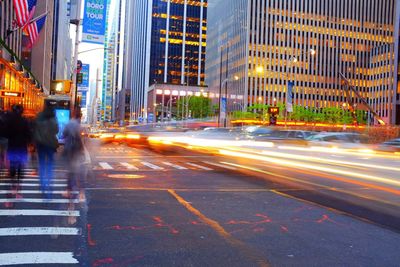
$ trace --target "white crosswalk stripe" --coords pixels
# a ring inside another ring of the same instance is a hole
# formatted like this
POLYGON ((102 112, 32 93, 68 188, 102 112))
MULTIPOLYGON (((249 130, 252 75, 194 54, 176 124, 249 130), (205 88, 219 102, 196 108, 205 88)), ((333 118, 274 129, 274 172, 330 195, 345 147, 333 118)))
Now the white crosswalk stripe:
MULTIPOLYGON (((18 193, 23 194, 42 194, 42 191, 38 190, 19 190, 18 193)), ((53 189, 52 194, 67 194, 67 191, 63 190, 54 190, 53 189)), ((10 194, 14 192, 13 190, 0 190, 0 194, 10 194)), ((80 192, 76 191, 71 191, 72 194, 77 194, 80 192)))
POLYGON ((124 167, 125 167, 130 170, 139 170, 138 168, 131 164, 126 162, 121 162, 120 164, 124 167))
POLYGON ((161 162, 164 164, 168 166, 170 166, 177 169, 182 170, 187 170, 187 168, 182 166, 178 165, 168 162, 161 162))
MULTIPOLYGON (((19 183, 19 186, 28 187, 38 187, 41 185, 38 183, 19 183)), ((66 184, 53 184, 50 186, 55 187, 65 187, 68 185, 66 184)), ((0 186, 11 186, 14 184, 11 182, 9 183, 0 183, 0 186)))
POLYGON ((148 162, 142 162, 140 163, 152 169, 157 170, 163 170, 164 168, 153 164, 148 162))
POLYGON ((19 227, 15 228, 0 228, 0 236, 28 236, 49 235, 77 235, 80 233, 80 229, 76 228, 58 227, 19 227))
POLYGON ((0 266, 13 265, 19 265, 26 264, 24 265, 51 264, 79 264, 78 260, 74 258, 72 252, 22 252, 18 253, 0 253, 0 266))
POLYGON ((79 217, 80 213, 79 211, 69 210, 54 210, 34 209, 23 209, 17 210, 15 209, 11 210, 5 209, 7 210, 2 209, 4 210, 0 210, 0 216, 63 216, 61 217, 68 216, 79 217))
MULTIPOLYGON (((20 265, 29 266, 40 266, 49 264, 57 266, 65 264, 79 266, 79 260, 73 256, 74 247, 65 249, 65 246, 57 252, 53 249, 60 241, 49 241, 37 246, 39 251, 19 251, 23 244, 17 242, 23 242, 27 244, 27 248, 39 238, 49 236, 56 236, 60 238, 82 238, 82 231, 80 223, 77 219, 82 216, 79 209, 80 205, 75 205, 76 209, 72 210, 68 209, 70 203, 78 204, 82 201, 76 198, 68 199, 66 190, 68 180, 65 177, 64 170, 59 170, 54 173, 55 177, 52 181, 52 189, 53 199, 45 199, 41 190, 39 190, 40 184, 40 180, 37 173, 34 169, 26 170, 25 168, 22 179, 18 182, 22 189, 17 191, 22 197, 15 198, 14 191, 10 189, 16 180, 10 178, 8 170, 0 170, 0 185, 4 190, 0 190, 0 237, 0 242, 10 242, 10 240, 17 245, 11 247, 17 251, 9 250, 0 252, 0 266, 20 265), (54 222, 61 222, 61 226, 63 220, 68 220, 70 227, 59 227, 58 223, 54 226, 54 222), (24 237, 21 239, 14 239, 14 237, 24 237), (30 225, 30 222, 35 225, 30 225)), ((75 196, 80 193, 78 191, 71 192, 75 196)), ((107 162, 104 166, 107 168, 107 162)))
POLYGON ((109 170, 114 169, 111 165, 106 162, 99 162, 100 167, 101 167, 106 170, 109 170))
MULTIPOLYGON (((21 182, 37 182, 40 180, 38 179, 32 179, 28 178, 25 178, 21 179, 21 182)), ((63 183, 67 182, 67 179, 54 179, 51 181, 55 183, 59 183, 63 182, 63 183)), ((12 182, 15 180, 9 179, 0 179, 0 181, 5 182, 12 182)))
POLYGON ((72 200, 66 199, 49 199, 29 198, 22 198, 18 199, 14 198, 0 198, 0 203, 38 203, 57 204, 67 204, 71 202, 74 203, 79 203, 79 200, 75 199, 70 199, 72 200))
POLYGON ((228 169, 233 170, 237 170, 237 168, 230 166, 229 166, 222 164, 212 162, 208 161, 203 161, 204 163, 215 166, 228 169))
POLYGON ((191 166, 194 167, 204 170, 208 171, 212 171, 213 169, 200 165, 193 163, 186 163, 186 164, 191 166))
MULTIPOLYGON (((127 170, 141 171, 145 171, 149 169, 144 168, 147 167, 153 170, 164 170, 166 167, 159 166, 158 163, 143 161, 139 162, 142 166, 135 165, 131 163, 127 162, 110 163, 108 162, 99 162, 97 166, 100 166, 102 170, 117 170, 122 171, 121 167, 127 170)), ((193 167, 200 170, 213 171, 214 169, 204 166, 195 163, 187 162, 176 164, 172 162, 162 161, 161 164, 178 170, 186 170, 190 169, 186 165, 193 167)), ((234 170, 236 168, 225 165, 214 163, 206 162, 202 162, 216 166, 234 170)))

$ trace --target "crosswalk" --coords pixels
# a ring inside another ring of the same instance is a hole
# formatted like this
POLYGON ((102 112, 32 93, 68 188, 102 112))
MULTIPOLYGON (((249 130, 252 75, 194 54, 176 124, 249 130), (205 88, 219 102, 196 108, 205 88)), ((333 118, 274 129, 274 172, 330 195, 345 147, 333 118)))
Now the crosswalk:
MULTIPOLYGON (((65 196, 67 192, 67 182, 65 174, 57 173, 57 176, 52 186, 53 190, 53 199, 48 199, 44 198, 40 189, 40 183, 35 170, 31 169, 24 169, 24 177, 20 183, 21 188, 18 192, 22 197, 17 199, 12 196, 13 191, 11 188, 12 182, 7 174, 7 170, 0 170, 3 176, 0 176, 0 266, 32 266, 45 265, 57 266, 62 265, 81 266, 78 250, 76 246, 80 239, 84 240, 82 232, 84 222, 82 222, 83 211, 79 208, 81 204, 78 199, 69 200, 65 196), (75 204, 73 209, 71 209, 71 201, 75 204), (12 204, 11 208, 5 204, 12 204)), ((76 196, 79 192, 75 191, 71 193, 76 196)))
POLYGON ((174 170, 179 170, 183 171, 188 170, 209 171, 213 171, 219 168, 230 170, 236 170, 237 168, 224 164, 217 163, 208 161, 196 162, 177 162, 179 163, 165 161, 155 162, 144 161, 126 162, 108 162, 102 161, 94 165, 94 170, 106 170, 129 171, 151 171, 174 170))

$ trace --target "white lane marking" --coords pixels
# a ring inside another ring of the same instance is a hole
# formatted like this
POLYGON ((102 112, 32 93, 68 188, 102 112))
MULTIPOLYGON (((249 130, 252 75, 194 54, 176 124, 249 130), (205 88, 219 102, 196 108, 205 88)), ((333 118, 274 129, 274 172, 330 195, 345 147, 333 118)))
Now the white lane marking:
POLYGON ((71 216, 76 217, 80 216, 80 215, 79 211, 59 210, 51 210, 31 209, 22 209, 20 210, 0 210, 0 216, 71 216))
POLYGON ((106 162, 99 162, 100 167, 101 167, 106 170, 110 170, 114 168, 109 164, 106 162))
POLYGON ((139 170, 138 168, 127 162, 121 162, 120 164, 130 170, 139 170))
MULTIPOLYGON (((38 190, 19 190, 18 193, 23 194, 42 194, 42 191, 38 190)), ((65 194, 68 192, 66 191, 58 190, 54 190, 53 189, 52 194, 65 194)), ((12 190, 0 190, 0 194, 9 194, 15 192, 12 190)), ((79 194, 79 191, 73 191, 70 193, 75 194, 79 194)))
POLYGON ((212 171, 213 169, 203 166, 193 163, 185 163, 188 165, 201 169, 209 171, 212 171))
POLYGON ((140 163, 152 169, 157 170, 163 170, 164 168, 153 164, 148 162, 142 162, 140 163))
MULTIPOLYGON (((19 183, 18 182, 19 186, 30 187, 37 187, 41 185, 38 183, 19 183)), ((66 184, 53 184, 50 186, 55 187, 65 187, 68 185, 66 184)), ((0 186, 9 186, 14 185, 14 183, 0 183, 0 186)))
POLYGON ((0 228, 0 236, 27 236, 52 235, 77 235, 81 232, 78 228, 58 227, 19 227, 17 228, 0 228))
POLYGON ((0 203, 39 203, 58 204, 67 204, 72 202, 75 203, 79 203, 79 200, 77 199, 70 199, 72 200, 66 199, 48 199, 28 198, 22 198, 18 199, 12 198, 2 198, 4 199, 0 199, 0 203))
POLYGON ((177 165, 169 162, 161 162, 164 164, 168 166, 170 166, 177 169, 182 170, 187 170, 187 168, 182 166, 177 165))
POLYGON ((212 162, 206 161, 202 161, 205 163, 211 165, 217 166, 219 167, 228 169, 233 170, 237 170, 237 168, 229 166, 222 164, 220 164, 212 162))
POLYGON ((74 258, 72 252, 21 252, 17 253, 0 253, 0 266, 11 265, 20 265, 24 264, 28 265, 39 264, 79 264, 78 260, 74 258))

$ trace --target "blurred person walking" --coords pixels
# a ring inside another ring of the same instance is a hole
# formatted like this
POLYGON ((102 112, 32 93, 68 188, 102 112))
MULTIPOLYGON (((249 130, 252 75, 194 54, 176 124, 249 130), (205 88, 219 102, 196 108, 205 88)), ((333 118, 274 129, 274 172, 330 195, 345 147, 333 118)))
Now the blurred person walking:
POLYGON ((41 190, 46 198, 50 199, 52 196, 52 188, 51 190, 53 176, 54 160, 54 155, 58 147, 58 143, 57 134, 59 130, 57 121, 55 115, 54 109, 50 106, 46 105, 43 111, 39 113, 36 119, 34 128, 34 139, 36 146, 38 155, 39 165, 39 174, 41 185, 41 190))
POLYGON ((12 112, 5 116, 5 124, 4 137, 8 140, 7 149, 7 156, 9 163, 9 171, 10 177, 12 181, 12 186, 13 194, 17 198, 21 197, 18 193, 20 180, 23 178, 23 169, 27 161, 28 151, 28 146, 31 139, 31 130, 28 121, 22 116, 23 112, 23 107, 20 105, 16 105, 12 106, 12 112))
MULTIPOLYGON (((63 157, 65 161, 68 172, 68 196, 70 200, 73 200, 73 196, 72 192, 75 190, 79 190, 79 197, 80 201, 84 201, 85 198, 83 189, 84 177, 84 147, 81 135, 80 118, 80 114, 77 112, 75 112, 74 116, 65 127, 63 132, 64 144, 63 157)), ((70 217, 68 221, 70 225, 76 222, 76 217, 70 217)), ((70 201, 69 210, 74 210, 74 202, 70 201)))
MULTIPOLYGON (((6 155, 7 145, 8 141, 6 137, 6 113, 2 110, 0 110, 0 171, 4 171, 7 165, 6 164, 6 155)), ((0 177, 4 176, 2 174, 4 173, 0 173, 0 177)))

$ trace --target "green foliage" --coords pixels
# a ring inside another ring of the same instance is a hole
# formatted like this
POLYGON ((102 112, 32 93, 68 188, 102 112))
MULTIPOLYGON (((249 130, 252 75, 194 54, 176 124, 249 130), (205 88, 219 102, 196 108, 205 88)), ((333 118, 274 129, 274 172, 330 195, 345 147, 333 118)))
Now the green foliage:
POLYGON ((188 99, 188 98, 182 98, 178 100, 177 104, 178 114, 178 118, 182 118, 182 110, 185 110, 185 117, 186 115, 186 110, 190 111, 191 116, 189 117, 194 118, 204 118, 213 115, 215 112, 215 108, 218 109, 218 107, 212 106, 211 103, 211 99, 203 96, 191 96, 190 98, 189 96, 189 103, 187 103, 188 99), (187 107, 188 104, 188 109, 187 107))
MULTIPOLYGON (((302 121, 312 123, 319 123, 342 124, 353 124, 353 118, 352 114, 349 110, 345 110, 340 107, 328 107, 324 108, 306 107, 301 106, 297 105, 293 105, 293 112, 287 114, 287 121, 302 121)), ((254 104, 247 108, 247 112, 235 111, 232 115, 234 119, 257 119, 261 120, 264 115, 266 120, 269 116, 268 111, 269 105, 259 104, 254 104)), ((361 110, 356 111, 357 120, 358 124, 366 124, 367 120, 366 112, 361 110)), ((285 120, 285 111, 286 107, 284 103, 277 103, 276 106, 279 107, 280 111, 278 118, 280 120, 285 120)))

